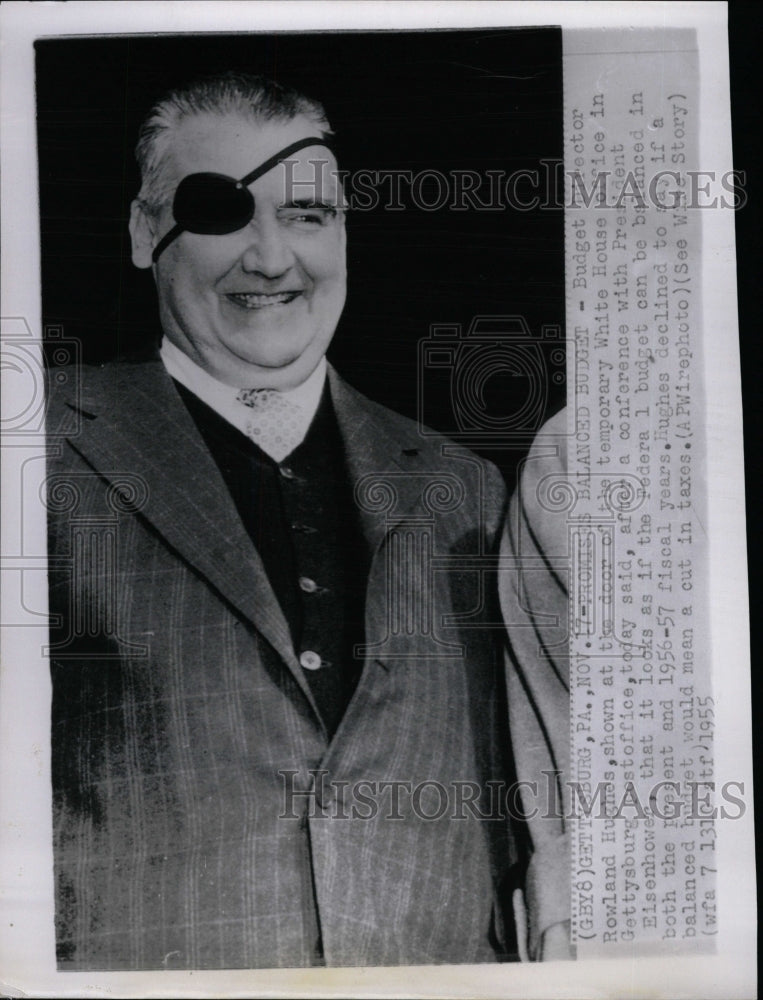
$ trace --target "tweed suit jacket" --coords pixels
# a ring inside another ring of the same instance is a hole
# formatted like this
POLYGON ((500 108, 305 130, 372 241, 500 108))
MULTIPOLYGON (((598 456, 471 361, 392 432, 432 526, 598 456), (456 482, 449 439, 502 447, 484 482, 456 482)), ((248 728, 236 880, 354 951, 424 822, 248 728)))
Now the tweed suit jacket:
POLYGON ((422 437, 415 424, 365 399, 330 370, 331 393, 371 565, 366 595, 366 652, 360 683, 332 740, 327 737, 280 608, 220 472, 159 360, 53 373, 48 410, 48 490, 51 615, 52 733, 57 942, 60 969, 238 968, 314 965, 318 941, 327 966, 480 962, 513 957, 507 905, 523 850, 509 823, 458 807, 458 791, 513 777, 499 622, 479 560, 493 551, 504 508, 503 484, 495 468, 440 438, 422 437), (370 804, 352 798, 360 781, 370 804))

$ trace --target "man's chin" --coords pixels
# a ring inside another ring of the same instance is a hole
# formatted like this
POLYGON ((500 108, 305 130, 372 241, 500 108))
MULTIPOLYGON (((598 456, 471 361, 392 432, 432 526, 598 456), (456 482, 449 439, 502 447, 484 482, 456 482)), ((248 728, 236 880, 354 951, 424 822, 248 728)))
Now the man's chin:
POLYGON ((305 381, 316 367, 322 356, 321 352, 311 351, 309 344, 303 351, 237 352, 227 366, 227 374, 241 387, 287 389, 295 387, 305 381))
POLYGON ((289 367, 298 362, 303 355, 310 350, 311 339, 304 336, 299 336, 287 331, 271 331, 266 334, 242 335, 231 340, 227 346, 233 363, 273 372, 289 367))

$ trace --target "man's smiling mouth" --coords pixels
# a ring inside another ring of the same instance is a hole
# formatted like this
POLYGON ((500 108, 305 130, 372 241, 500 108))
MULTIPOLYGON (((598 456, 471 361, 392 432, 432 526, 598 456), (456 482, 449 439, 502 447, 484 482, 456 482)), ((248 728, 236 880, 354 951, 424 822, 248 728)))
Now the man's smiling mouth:
POLYGON ((263 293, 228 293, 227 298, 236 304, 246 309, 258 309, 281 305, 290 303, 303 293, 297 290, 271 294, 263 293))

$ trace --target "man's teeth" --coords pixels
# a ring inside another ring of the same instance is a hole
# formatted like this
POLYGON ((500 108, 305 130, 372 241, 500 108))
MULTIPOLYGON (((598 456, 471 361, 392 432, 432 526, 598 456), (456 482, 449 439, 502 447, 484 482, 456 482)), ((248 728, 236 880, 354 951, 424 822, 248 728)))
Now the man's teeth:
POLYGON ((241 306, 252 309, 283 304, 290 302, 300 293, 297 292, 285 292, 274 294, 255 294, 233 293, 229 297, 241 306))

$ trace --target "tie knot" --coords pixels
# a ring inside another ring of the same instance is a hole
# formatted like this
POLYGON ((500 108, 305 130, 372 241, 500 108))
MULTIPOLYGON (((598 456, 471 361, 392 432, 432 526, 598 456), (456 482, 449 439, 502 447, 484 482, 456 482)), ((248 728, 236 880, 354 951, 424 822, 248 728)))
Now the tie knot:
POLYGON ((289 404, 283 399, 282 395, 278 390, 265 388, 267 389, 240 389, 236 397, 239 402, 252 409, 262 411, 269 410, 275 410, 288 407, 289 404))
POLYGON ((246 423, 245 433, 263 450, 279 463, 301 443, 307 430, 307 423, 304 410, 299 404, 287 398, 279 390, 269 389, 242 389, 236 395, 237 400, 252 411, 246 423))

